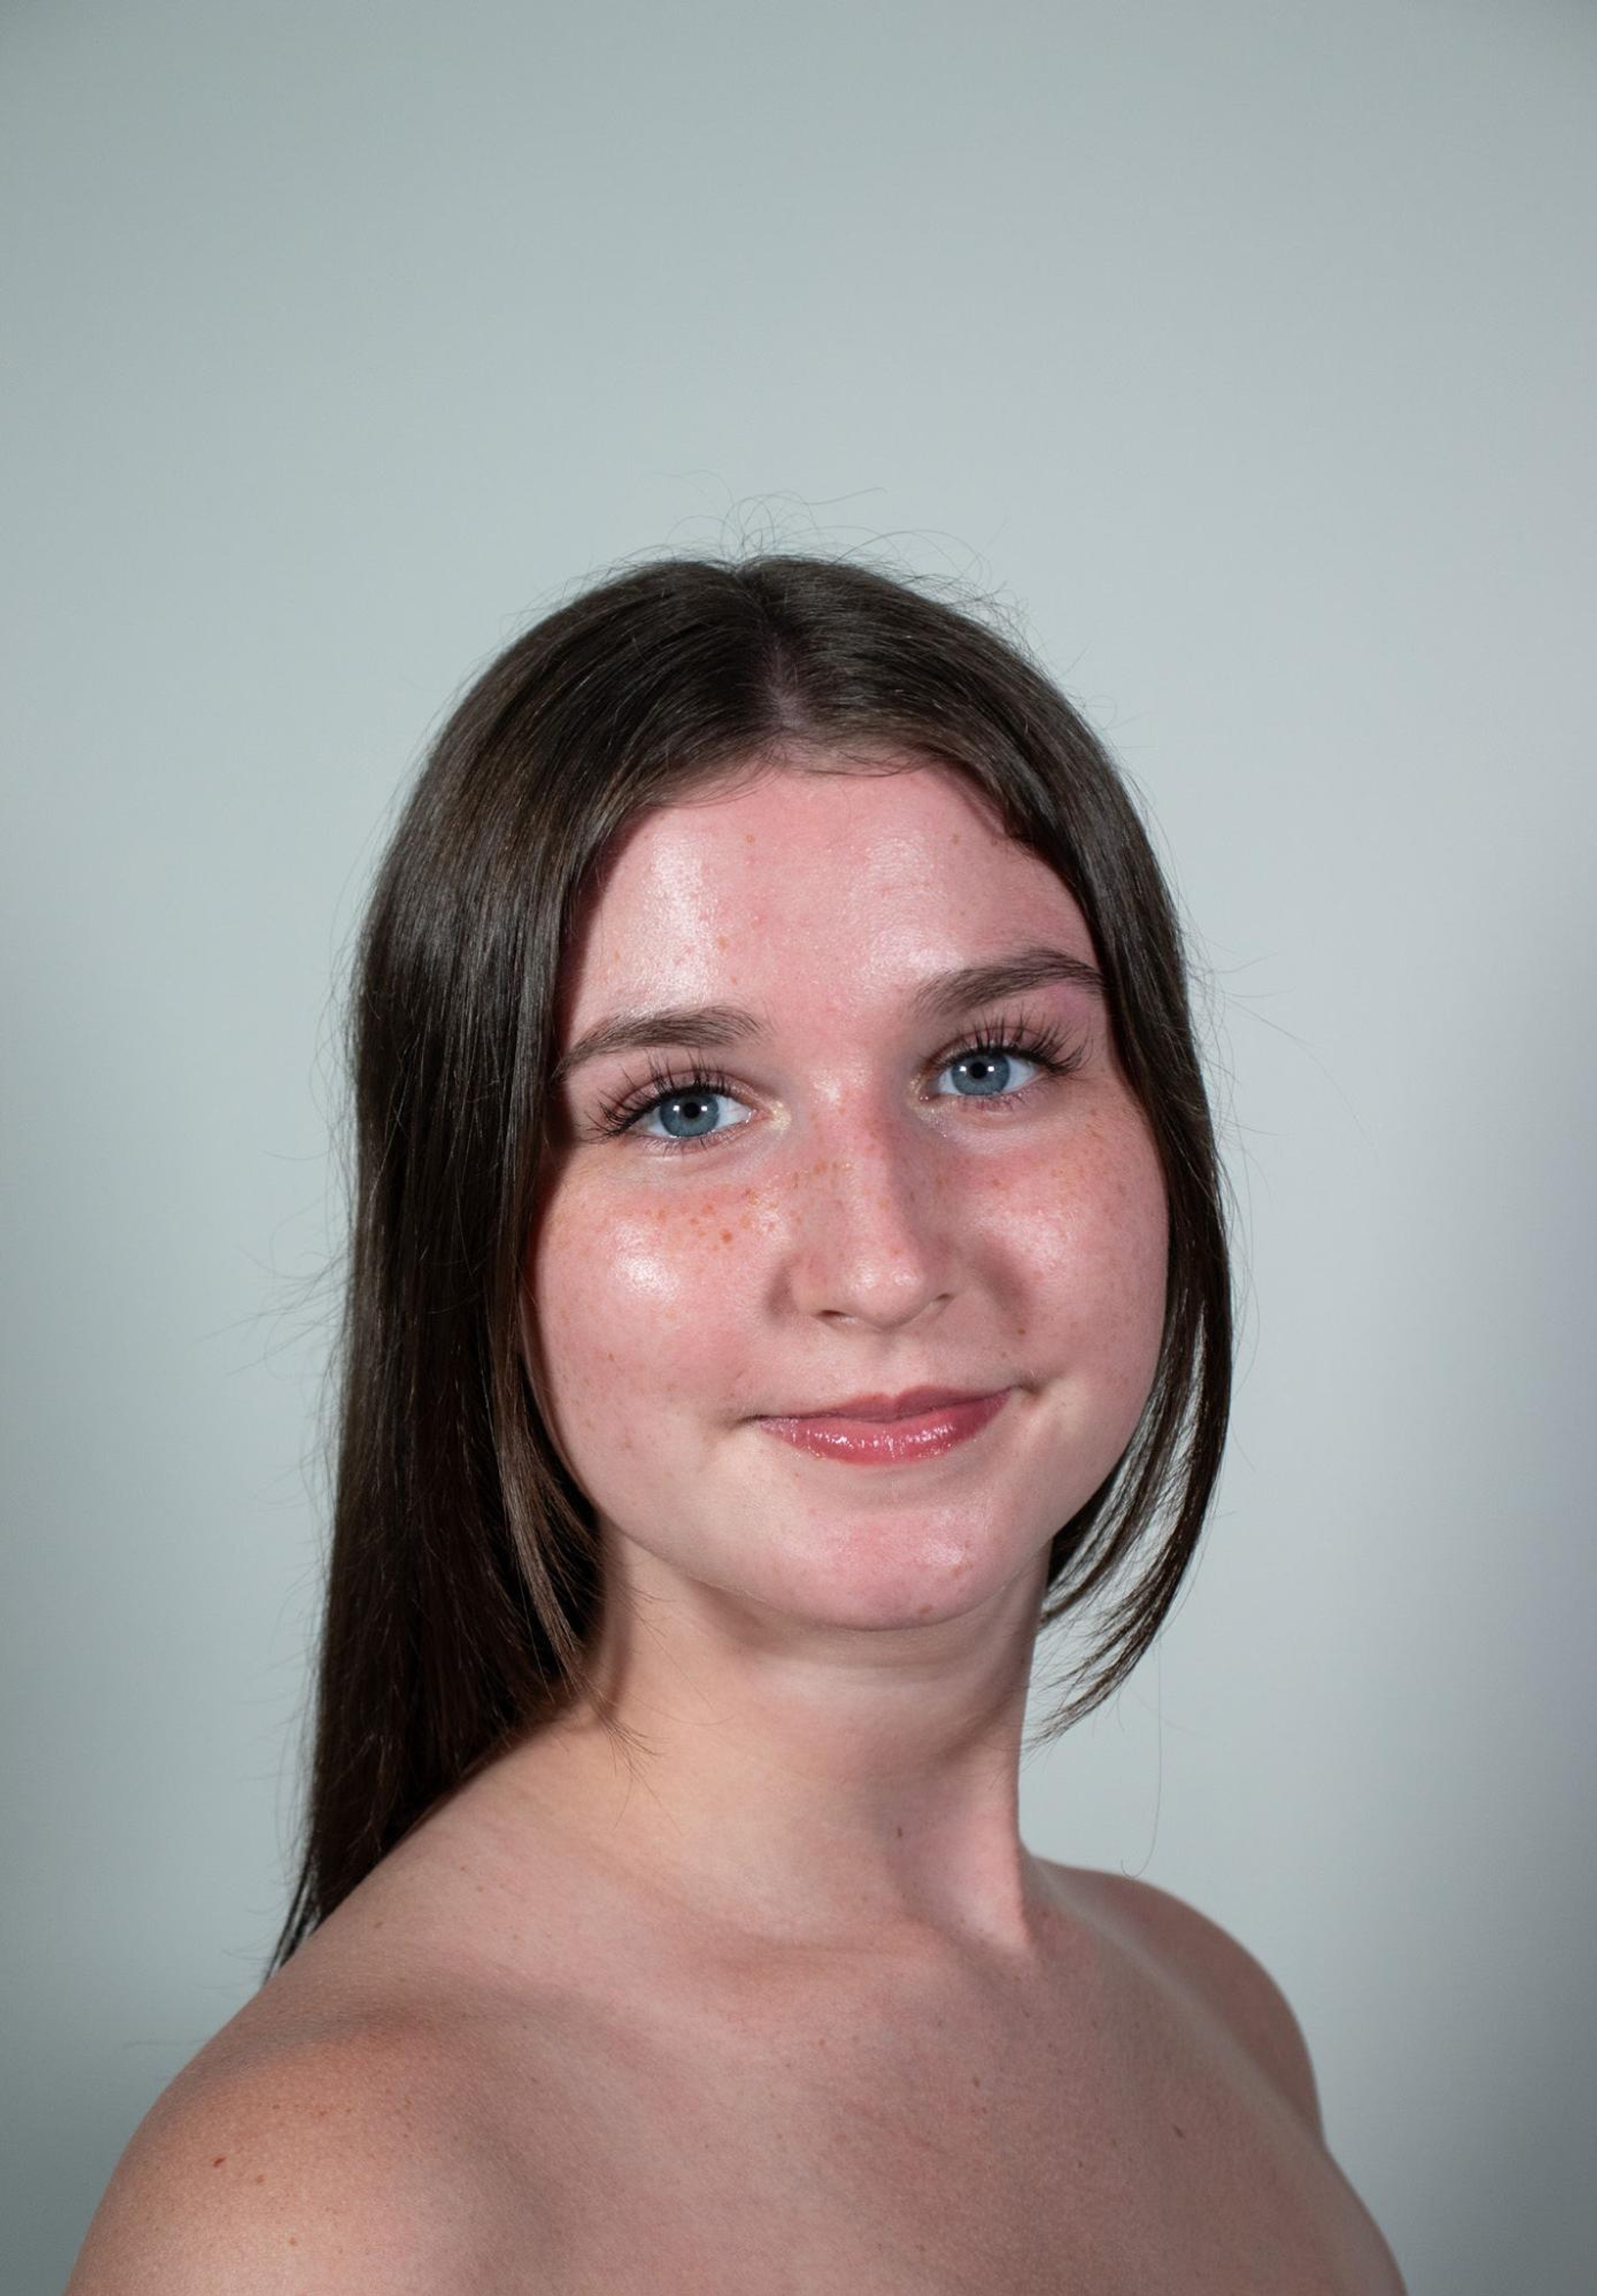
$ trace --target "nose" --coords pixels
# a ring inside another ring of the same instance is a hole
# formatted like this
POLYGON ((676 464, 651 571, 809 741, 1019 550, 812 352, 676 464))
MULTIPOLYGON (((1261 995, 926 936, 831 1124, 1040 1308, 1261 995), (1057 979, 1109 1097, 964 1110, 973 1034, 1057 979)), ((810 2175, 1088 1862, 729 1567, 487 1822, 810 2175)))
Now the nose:
POLYGON ((880 1113, 862 1119, 856 1104, 852 1119, 839 1107, 832 1120, 809 1127, 801 1162, 792 1177, 793 1204, 786 1265, 791 1303, 803 1314, 890 1331, 907 1324, 953 1294, 960 1226, 948 1174, 936 1169, 938 1143, 905 1117, 880 1113))

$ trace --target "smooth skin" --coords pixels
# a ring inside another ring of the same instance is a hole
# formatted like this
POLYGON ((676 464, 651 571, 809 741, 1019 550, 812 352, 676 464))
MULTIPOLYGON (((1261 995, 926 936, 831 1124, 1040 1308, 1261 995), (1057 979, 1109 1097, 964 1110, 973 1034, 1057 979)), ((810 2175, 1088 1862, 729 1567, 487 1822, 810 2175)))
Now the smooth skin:
POLYGON ((761 758, 745 780, 643 816, 618 841, 573 941, 560 1003, 564 1050, 622 1013, 736 1006, 758 1026, 717 1046, 607 1050, 567 1074, 528 1251, 523 1340, 557 1447, 597 1511, 608 1589, 597 1666, 610 1723, 574 1711, 475 1776, 396 1849, 175 2083, 140 2130, 95 2220, 70 2295, 470 2291, 835 2296, 1390 2296, 1402 2289, 1389 2251, 1325 2149, 1311 2067, 1290 2008, 1240 1945, 1167 1892, 1034 1857, 1019 1838, 1017 1784, 1025 1704, 1050 1539, 1121 1456, 1150 1389, 1163 1319, 1167 1213, 1157 1157, 1090 984, 1058 979, 935 1019, 924 1011, 932 980, 1043 947, 1095 962, 1077 904, 955 773, 921 759, 761 758), (860 1469, 778 1442, 759 1420, 929 1383, 1008 1395, 991 1426, 938 1458, 860 1469), (1051 1046, 1068 1074, 997 1042, 1019 1029, 1051 1046))

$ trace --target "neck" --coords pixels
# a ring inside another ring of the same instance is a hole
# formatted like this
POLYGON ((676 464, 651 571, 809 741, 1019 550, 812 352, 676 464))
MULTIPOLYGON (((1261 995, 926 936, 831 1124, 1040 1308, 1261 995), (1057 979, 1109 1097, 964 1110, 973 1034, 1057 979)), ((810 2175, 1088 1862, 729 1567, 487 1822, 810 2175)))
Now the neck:
POLYGON ((682 1915, 751 1941, 896 1950, 943 1944, 1028 1954, 1046 1915, 1046 1886, 1018 1832, 1018 1759, 1043 1570, 1042 1560, 970 1613, 924 1625, 863 1628, 800 1621, 696 1583, 645 1586, 617 1573, 595 1659, 596 1700, 541 1729, 506 1758, 500 1775, 530 1840, 548 1831, 682 1915))

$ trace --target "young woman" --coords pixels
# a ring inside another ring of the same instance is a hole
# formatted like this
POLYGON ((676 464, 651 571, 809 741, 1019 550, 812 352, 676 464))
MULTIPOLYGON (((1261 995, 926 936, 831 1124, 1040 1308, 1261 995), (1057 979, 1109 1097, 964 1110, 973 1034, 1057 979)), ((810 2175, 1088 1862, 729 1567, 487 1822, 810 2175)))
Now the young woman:
POLYGON ((79 2259, 73 2294, 739 2292, 846 2296, 1388 2295, 1401 2284, 1383 2241, 1326 2151, 1304 2040, 1274 1983, 1229 1935, 1157 1888, 1033 1857, 1017 1824, 1025 1701, 1040 1628, 1077 1642, 1051 1737, 1124 1679, 1170 1608, 1212 1496, 1227 1421, 1232 1320, 1222 1193, 1175 919, 1144 831, 1105 750, 1041 672, 974 619, 860 567, 779 556, 735 565, 666 560, 588 592, 514 644, 473 687, 440 738, 385 856, 366 922, 351 1027, 358 1158, 343 1353, 337 1496, 306 1859, 274 1975, 161 2098, 129 2148, 79 2259))

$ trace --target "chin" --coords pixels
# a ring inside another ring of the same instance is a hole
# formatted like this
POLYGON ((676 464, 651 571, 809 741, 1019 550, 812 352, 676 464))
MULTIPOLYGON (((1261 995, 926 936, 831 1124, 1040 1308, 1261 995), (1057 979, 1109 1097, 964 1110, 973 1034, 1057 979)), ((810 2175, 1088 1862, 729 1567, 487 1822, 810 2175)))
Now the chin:
POLYGON ((790 1552, 761 1574, 760 1599, 792 1618, 819 1625, 882 1632, 934 1625, 970 1615, 1018 1590, 1017 1581, 1034 1577, 1040 1592, 1047 1552, 1009 1538, 984 1540, 964 1524, 958 1538, 936 1534, 889 1538, 880 1519, 860 1527, 854 1538, 834 1544, 825 1557, 790 1552))

